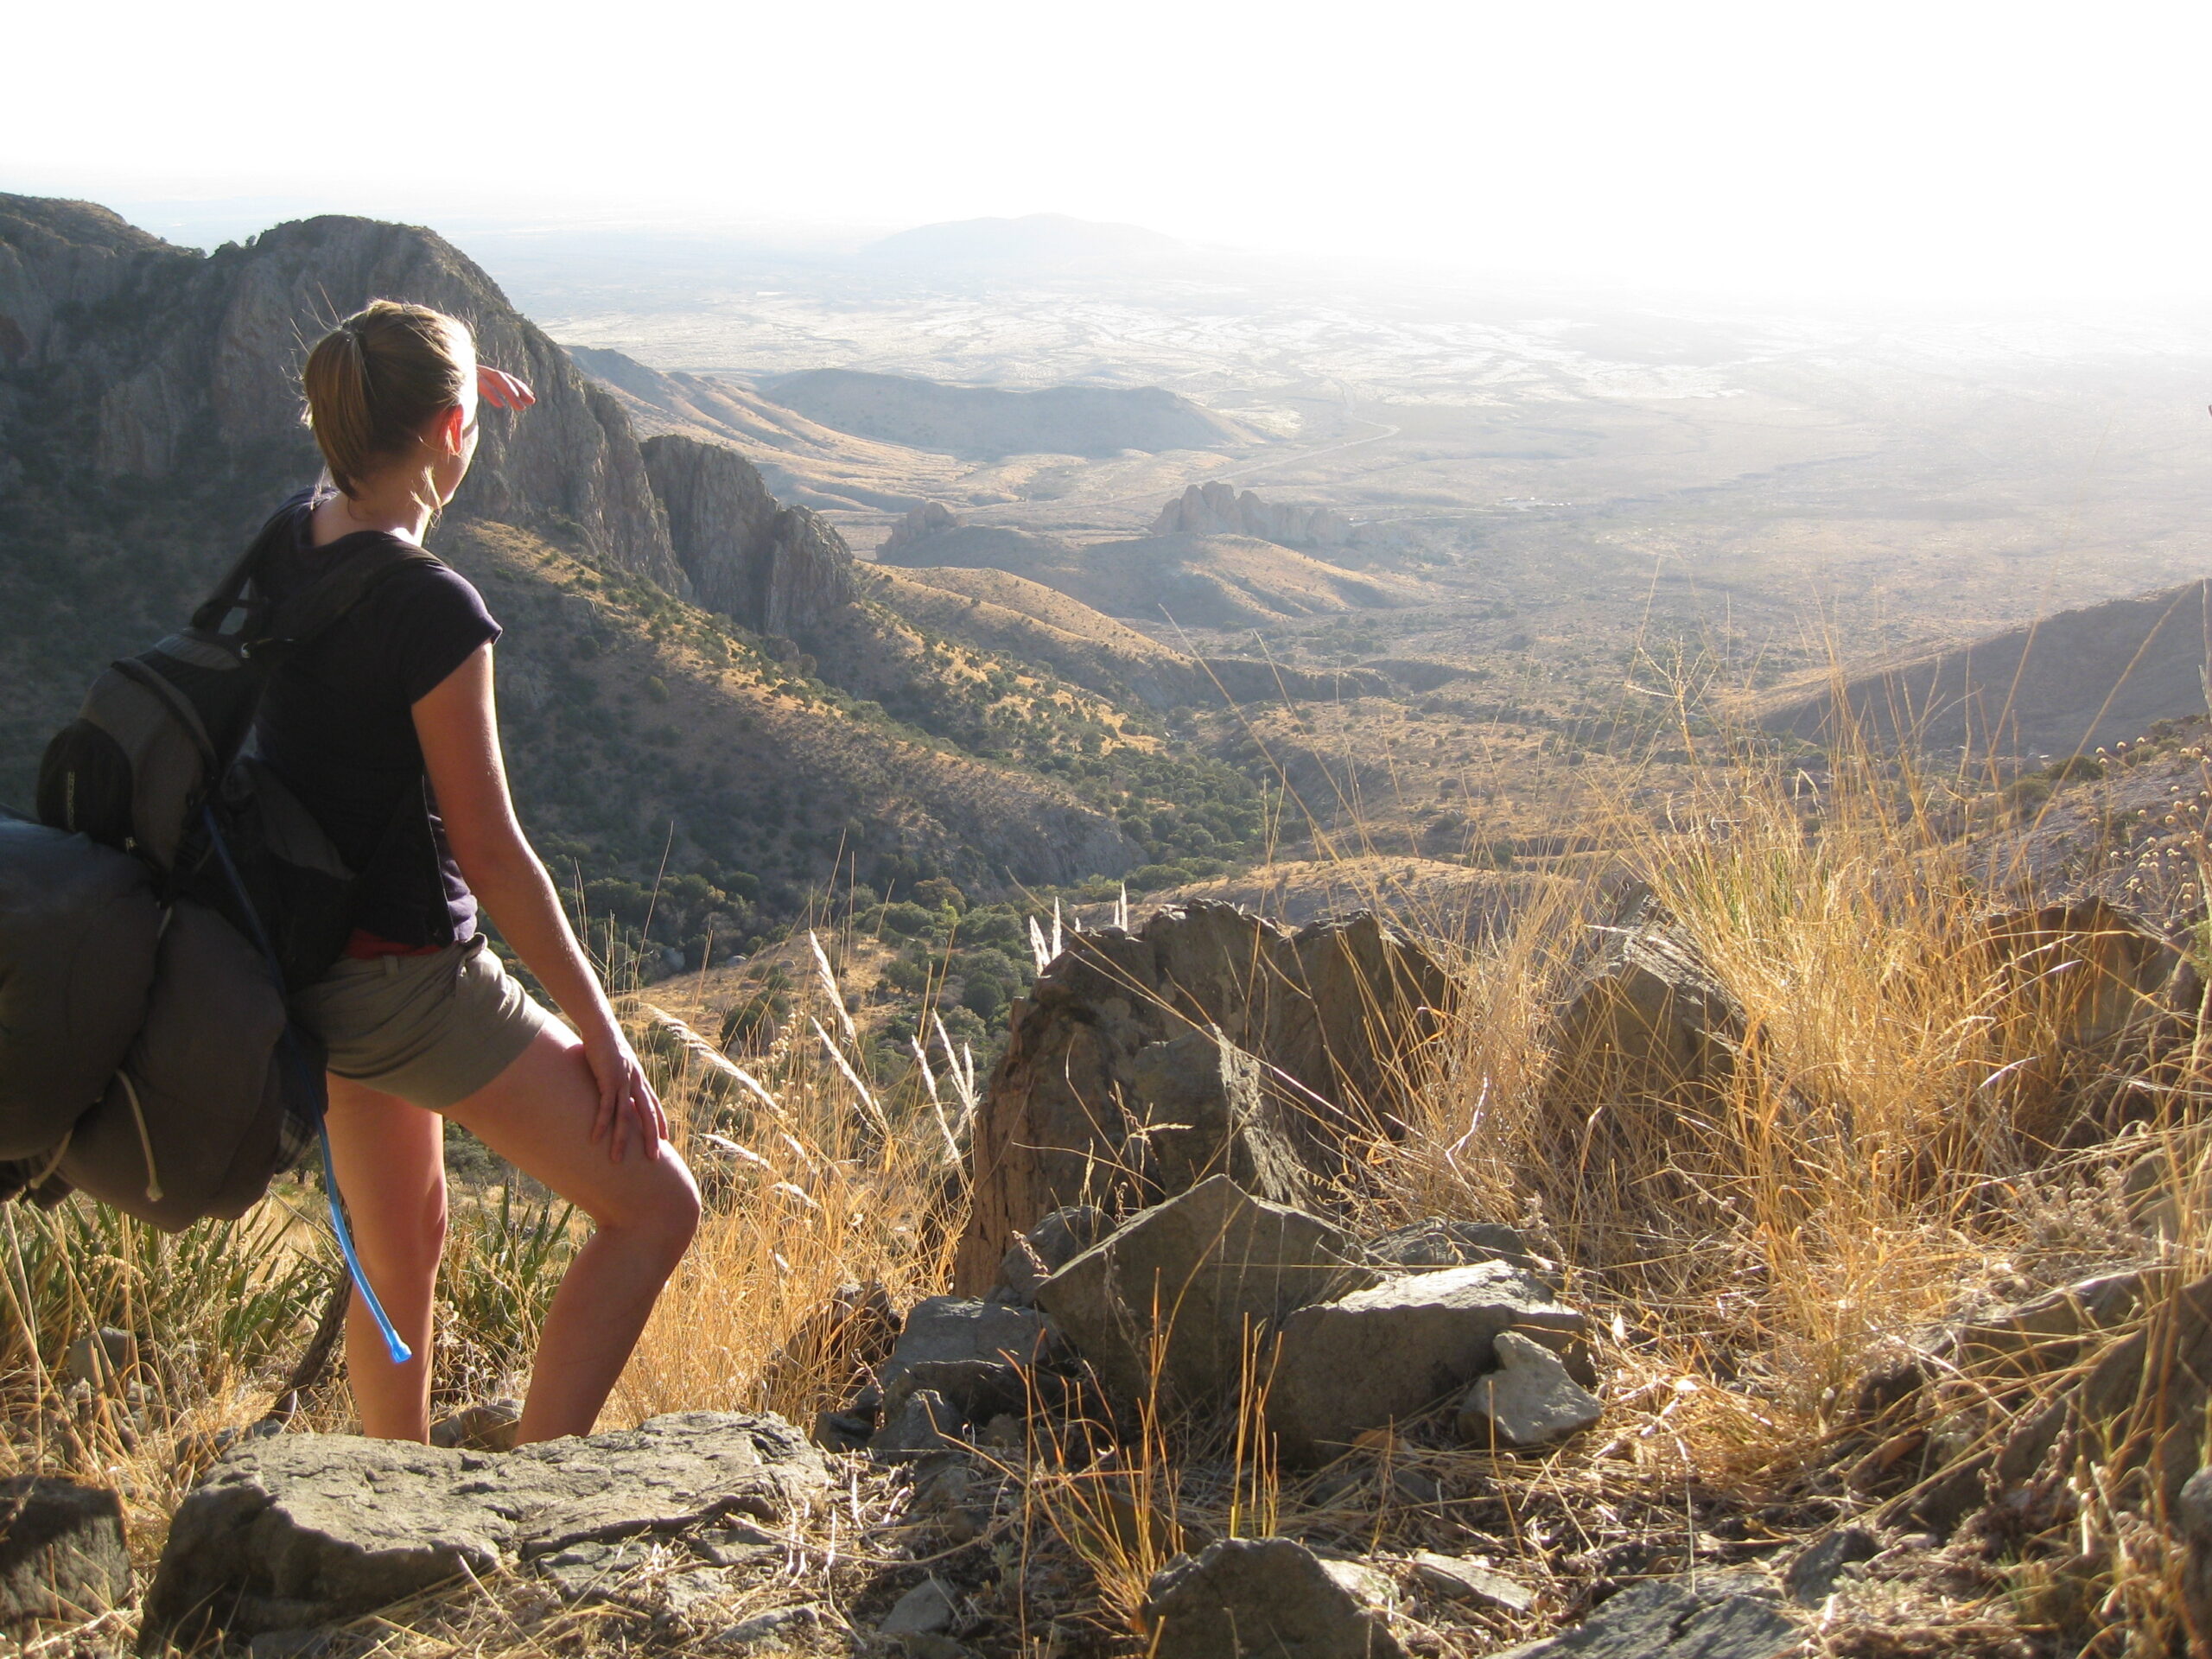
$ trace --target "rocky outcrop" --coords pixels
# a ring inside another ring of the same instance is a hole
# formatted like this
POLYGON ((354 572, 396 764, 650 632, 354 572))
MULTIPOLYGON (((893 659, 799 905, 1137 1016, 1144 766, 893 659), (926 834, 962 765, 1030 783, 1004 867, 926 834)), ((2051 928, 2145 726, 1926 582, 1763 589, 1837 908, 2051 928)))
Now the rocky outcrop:
POLYGON ((1154 521, 1149 534, 1245 535, 1288 546, 1335 548, 1349 545, 1353 538, 1353 525, 1332 509, 1267 502, 1249 490, 1240 493, 1224 481, 1189 486, 1182 496, 1168 501, 1154 521))
POLYGON ((1573 1630, 1507 1650, 1499 1659, 1782 1659, 1802 1651, 1805 1632, 1784 1609, 1779 1586, 1764 1570, 1751 1568, 1667 1579, 1633 1586, 1607 1600, 1573 1630))
POLYGON ((1319 1217, 1255 1199, 1219 1175, 1167 1202, 1141 1212, 1104 1241, 1074 1258, 1037 1288, 1036 1300, 1109 1389, 1125 1399, 1141 1399, 1156 1389, 1185 1408, 1235 1399, 1242 1378, 1264 1369, 1267 1337, 1297 1309, 1373 1285, 1379 1275, 1359 1262, 1357 1241, 1319 1217))
POLYGON ((300 419, 299 371, 308 346, 335 321, 379 296, 418 301, 463 318, 475 332, 481 357, 529 380, 539 401, 523 416, 486 410, 478 457, 454 510, 582 537, 588 556, 684 594, 690 586, 654 507, 643 461, 626 415, 537 327, 514 310, 486 273, 431 231, 338 215, 284 224, 209 256, 172 247, 86 204, 0 196, 0 312, 20 342, 13 371, 37 374, 36 432, 9 432, 10 443, 43 436, 65 460, 87 456, 97 476, 161 478, 185 467, 237 473, 267 493, 313 479, 320 462, 300 419))
POLYGON ((1157 911, 1135 936, 1114 928, 1078 934, 1014 1009, 1009 1042, 988 1085, 970 1154, 975 1196, 955 1270, 956 1288, 977 1295, 990 1288, 1007 1247, 1053 1209, 1088 1202, 1122 1213, 1168 1195, 1166 1177, 1243 1167, 1231 1138, 1249 1126, 1284 1148, 1323 1198, 1362 1145, 1389 1135, 1452 992, 1441 966, 1424 950, 1366 912, 1288 933, 1231 905, 1200 903, 1157 911), (1182 1121, 1153 1102, 1163 1073, 1146 1054, 1196 1032, 1253 1058, 1265 1112, 1226 1096, 1209 1147, 1186 1140, 1169 1160, 1147 1145, 1154 1127, 1182 1121))
POLYGON ((645 1535, 673 1535, 741 1515, 776 1521, 828 1484, 822 1457, 781 1418, 700 1412, 654 1418, 635 1430, 540 1442, 501 1457, 349 1436, 294 1434, 247 1442, 217 1465, 178 1508, 145 1609, 144 1630, 187 1642, 207 1630, 237 1637, 323 1625, 367 1612, 456 1577, 533 1564, 556 1565, 569 1549, 645 1535))
POLYGON ((909 511, 893 527, 878 550, 877 558, 888 563, 911 563, 899 556, 922 542, 960 526, 962 520, 941 503, 926 500, 909 511))
POLYGON ((640 448, 654 493, 664 513, 672 550, 690 578, 696 601, 760 633, 803 638, 855 595, 851 552, 836 530, 808 508, 780 508, 754 467, 734 448, 669 434, 645 439, 640 448))

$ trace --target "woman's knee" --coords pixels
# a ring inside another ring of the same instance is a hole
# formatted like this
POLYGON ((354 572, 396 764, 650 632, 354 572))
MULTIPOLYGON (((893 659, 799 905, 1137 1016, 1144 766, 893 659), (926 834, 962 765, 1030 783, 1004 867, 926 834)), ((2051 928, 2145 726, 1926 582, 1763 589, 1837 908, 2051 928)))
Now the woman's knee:
POLYGON ((671 1270, 688 1249, 697 1231, 702 1209, 696 1184, 685 1163, 671 1147, 664 1144, 650 1166, 651 1176, 624 1194, 623 1200, 608 1207, 609 1213, 595 1217, 602 1230, 618 1232, 655 1251, 671 1270))

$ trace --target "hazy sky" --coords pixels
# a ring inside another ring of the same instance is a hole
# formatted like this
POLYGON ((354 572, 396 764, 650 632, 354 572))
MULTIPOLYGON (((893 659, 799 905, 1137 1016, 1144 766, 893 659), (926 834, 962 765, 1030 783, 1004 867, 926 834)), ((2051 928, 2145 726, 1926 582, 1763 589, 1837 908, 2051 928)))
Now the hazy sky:
POLYGON ((1247 247, 1411 257, 1480 270, 1554 270, 1612 282, 1931 295, 2200 294, 2212 265, 2206 160, 2212 118, 2212 6, 1765 1, 1757 5, 1522 0, 1511 3, 510 3, 462 0, 430 6, 124 3, 13 7, 5 33, 9 94, 0 101, 0 188, 130 200, 246 196, 439 221, 458 216, 880 225, 1046 211, 1135 222, 1201 241, 1247 247))

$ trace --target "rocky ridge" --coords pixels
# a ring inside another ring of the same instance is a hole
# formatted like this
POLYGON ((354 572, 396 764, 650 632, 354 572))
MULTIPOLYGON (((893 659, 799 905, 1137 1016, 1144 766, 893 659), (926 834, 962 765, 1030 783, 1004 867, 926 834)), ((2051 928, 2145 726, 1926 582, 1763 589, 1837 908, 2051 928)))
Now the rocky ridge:
POLYGON ((1151 525, 1149 534, 1243 535, 1294 547, 1339 548, 1351 544, 1355 532, 1351 522, 1331 508, 1266 502, 1251 491, 1237 492, 1224 481, 1217 480, 1191 486, 1163 507, 1151 525))

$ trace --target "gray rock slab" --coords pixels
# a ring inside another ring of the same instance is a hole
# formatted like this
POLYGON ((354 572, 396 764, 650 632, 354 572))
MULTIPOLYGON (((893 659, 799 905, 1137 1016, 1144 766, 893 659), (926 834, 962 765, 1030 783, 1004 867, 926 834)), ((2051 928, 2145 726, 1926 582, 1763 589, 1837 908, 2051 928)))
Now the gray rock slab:
POLYGON ((1517 1331, 1501 1332, 1494 1344, 1498 1369, 1477 1381, 1460 1404, 1456 1427, 1461 1440, 1472 1445, 1524 1448, 1550 1445, 1595 1425, 1603 1415, 1602 1402, 1573 1380, 1561 1359, 1551 1350, 1517 1331))
POLYGON ((932 1576, 903 1593, 879 1627, 879 1635, 886 1637, 941 1633, 950 1629, 957 1616, 957 1605, 951 1592, 932 1576))
POLYGON ((1634 1586, 1607 1600, 1573 1630, 1508 1649, 1496 1659, 1782 1659, 1798 1653, 1805 1631, 1781 1606, 1779 1588, 1765 1573, 1755 1569, 1673 1578, 1634 1586))
POLYGON ((907 1396, 918 1389, 931 1389, 957 1408, 963 1415, 987 1415, 1026 1407, 1024 1373, 1046 1358, 1053 1343, 1048 1319, 1030 1308, 972 1299, 943 1296, 925 1299, 909 1313, 892 1353, 879 1371, 885 1416, 895 1415, 907 1396))
POLYGON ((243 1443, 215 1465, 178 1509, 146 1606, 144 1626, 151 1635, 221 1630, 234 1637, 325 1624, 366 1612, 467 1571, 480 1574, 518 1561, 649 1533, 673 1533, 740 1515, 774 1519, 829 1484, 822 1457, 791 1425, 774 1416, 699 1412, 658 1417, 633 1430, 540 1443, 500 1456, 345 1436, 293 1434, 243 1443))
POLYGON ((956 1438, 964 1423, 960 1410, 932 1389, 918 1389, 907 1395, 895 1411, 887 1414, 867 1445, 870 1454, 879 1459, 898 1460, 912 1459, 959 1448, 960 1441, 956 1438))
POLYGON ((1232 1399, 1249 1344, 1301 1306, 1376 1284, 1380 1274, 1358 1262, 1358 1246, 1347 1234, 1318 1217, 1255 1199, 1222 1175, 1136 1215, 1100 1244, 1077 1256, 1038 1287, 1037 1301, 1109 1389, 1135 1399, 1151 1389, 1154 1331, 1163 1333, 1160 1382, 1173 1397, 1192 1404, 1232 1399))
POLYGON ((1495 1339, 1510 1331, 1562 1344, 1580 1339, 1588 1323, 1581 1313, 1560 1304, 1548 1286, 1522 1269, 1495 1261, 1405 1276, 1291 1313, 1286 1320, 1268 1402, 1268 1419, 1286 1459, 1303 1462, 1335 1454, 1366 1430, 1411 1417, 1448 1398, 1495 1363, 1495 1339))
POLYGON ((1532 1587, 1481 1562, 1468 1558, 1422 1551, 1410 1558, 1414 1576, 1428 1589, 1451 1598, 1524 1614, 1535 1605, 1537 1593, 1532 1587))
POLYGON ((1783 1587, 1791 1600, 1802 1605, 1817 1606, 1833 1593, 1849 1567, 1872 1559, 1881 1551, 1881 1541, 1870 1530, 1858 1526, 1841 1526, 1826 1533, 1798 1553, 1790 1561, 1783 1575, 1783 1587))
POLYGON ((1153 1659, 1402 1659, 1403 1649, 1384 1624, 1313 1552, 1290 1539, 1222 1539, 1195 1556, 1179 1557, 1153 1578, 1143 1612, 1153 1659))
POLYGON ((129 1596, 131 1574, 118 1494, 57 1478, 31 1476, 0 1481, 0 1630, 18 1628, 37 1619, 79 1619, 115 1606, 129 1596))
POLYGON ((1064 1206, 1051 1212, 1023 1236, 1002 1259, 995 1296, 1022 1306, 1033 1304, 1036 1287, 1084 1250, 1097 1243, 1111 1229, 1111 1221, 1103 1210, 1092 1205, 1064 1206))

